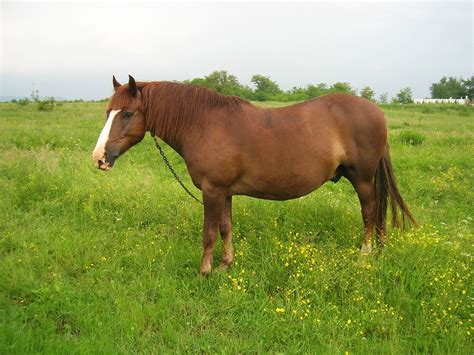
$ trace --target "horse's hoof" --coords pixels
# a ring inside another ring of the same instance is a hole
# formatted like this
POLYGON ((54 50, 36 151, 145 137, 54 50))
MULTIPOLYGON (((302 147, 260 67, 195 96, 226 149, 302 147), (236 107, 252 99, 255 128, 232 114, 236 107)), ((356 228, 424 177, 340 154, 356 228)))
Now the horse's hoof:
POLYGON ((226 263, 221 263, 215 270, 215 272, 219 273, 223 273, 227 272, 230 266, 231 265, 224 264, 226 263))
POLYGON ((369 255, 372 253, 372 245, 370 244, 363 244, 360 250, 360 256, 369 255))
POLYGON ((360 252, 357 263, 357 267, 365 268, 370 267, 369 264, 370 259, 372 252, 372 248, 371 244, 363 244, 360 250, 360 252))
POLYGON ((210 265, 205 267, 201 266, 200 271, 200 275, 203 276, 209 276, 211 274, 212 268, 210 265))

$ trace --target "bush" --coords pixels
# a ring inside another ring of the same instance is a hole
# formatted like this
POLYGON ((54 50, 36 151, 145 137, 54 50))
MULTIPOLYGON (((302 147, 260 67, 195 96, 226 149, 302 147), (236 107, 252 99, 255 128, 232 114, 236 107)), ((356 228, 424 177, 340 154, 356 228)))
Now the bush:
POLYGON ((42 100, 36 100, 37 108, 40 111, 51 111, 55 108, 56 104, 54 97, 46 97, 42 100))
POLYGON ((425 106, 424 108, 423 106, 422 113, 427 114, 432 114, 436 111, 431 107, 429 106, 425 106))
POLYGON ((21 98, 23 99, 15 100, 15 104, 16 103, 21 106, 25 106, 29 104, 30 102, 30 100, 26 98, 21 98))
POLYGON ((395 96, 397 97, 393 99, 394 103, 404 104, 408 104, 413 103, 412 94, 411 88, 407 87, 408 88, 401 89, 399 93, 395 96))
POLYGON ((417 146, 417 145, 421 145, 425 140, 425 136, 423 134, 410 130, 406 130, 401 132, 399 138, 403 144, 417 146))

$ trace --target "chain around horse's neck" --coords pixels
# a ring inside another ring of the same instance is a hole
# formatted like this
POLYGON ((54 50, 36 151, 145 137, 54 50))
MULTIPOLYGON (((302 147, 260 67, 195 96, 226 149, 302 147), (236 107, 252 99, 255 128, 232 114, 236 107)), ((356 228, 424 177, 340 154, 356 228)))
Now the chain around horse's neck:
POLYGON ((155 135, 151 134, 151 135, 155 142, 155 144, 166 165, 173 175, 174 177, 181 186, 189 196, 199 203, 202 204, 204 203, 200 200, 188 189, 172 167, 157 139, 155 135))

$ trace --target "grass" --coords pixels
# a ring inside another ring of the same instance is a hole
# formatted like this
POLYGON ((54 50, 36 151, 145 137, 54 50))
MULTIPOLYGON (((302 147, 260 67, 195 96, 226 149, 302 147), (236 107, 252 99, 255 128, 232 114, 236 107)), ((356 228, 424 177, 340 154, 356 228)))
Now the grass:
POLYGON ((405 144, 414 145, 414 146, 419 145, 424 143, 425 138, 423 134, 410 130, 405 130, 401 132, 400 131, 399 137, 401 141, 405 144))
MULTIPOLYGON (((234 235, 237 263, 228 273, 215 273, 207 279, 197 275, 201 252, 202 208, 182 191, 162 162, 150 137, 123 156, 108 174, 93 168, 90 154, 105 120, 105 103, 64 103, 50 112, 40 112, 32 105, 0 104, 0 212, 0 353, 160 353, 164 352, 275 353, 471 353, 473 348, 472 292, 473 190, 473 110, 433 106, 425 113, 422 106, 384 106, 389 124, 392 158, 399 187, 422 228, 405 232, 393 231, 381 258, 372 258, 364 268, 356 266, 362 226, 357 199, 348 181, 329 183, 309 196, 283 203, 240 197, 234 199, 234 235), (406 130, 425 138, 422 145, 405 144, 401 137, 406 130)), ((181 176, 191 185, 179 156, 167 149, 168 157, 181 176)), ((216 263, 222 250, 216 247, 216 263)))

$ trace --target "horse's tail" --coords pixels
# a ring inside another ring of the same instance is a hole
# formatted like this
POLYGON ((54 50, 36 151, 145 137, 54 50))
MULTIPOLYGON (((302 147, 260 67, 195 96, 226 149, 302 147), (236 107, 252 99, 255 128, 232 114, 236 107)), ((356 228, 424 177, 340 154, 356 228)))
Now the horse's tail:
POLYGON ((384 153, 380 161, 376 171, 374 186, 375 190, 376 208, 375 224, 378 230, 385 233, 386 219, 388 203, 390 203, 392 218, 392 225, 395 227, 401 227, 405 228, 407 224, 418 225, 398 190, 391 162, 388 143, 387 144, 384 153), (399 215, 401 213, 401 221, 399 215))

